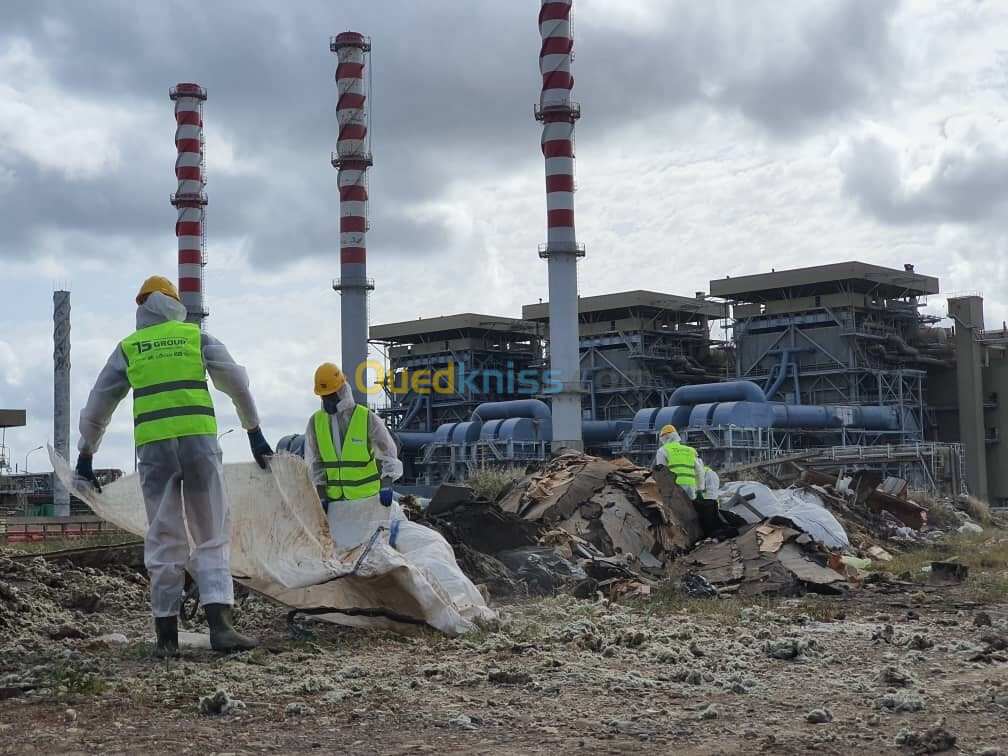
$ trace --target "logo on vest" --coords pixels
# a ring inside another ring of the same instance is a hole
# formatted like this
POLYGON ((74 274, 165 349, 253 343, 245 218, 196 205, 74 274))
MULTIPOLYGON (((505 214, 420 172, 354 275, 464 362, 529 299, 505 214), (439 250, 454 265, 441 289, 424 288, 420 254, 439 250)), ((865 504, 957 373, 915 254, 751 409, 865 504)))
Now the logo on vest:
MULTIPOLYGON (((150 341, 139 341, 131 343, 135 348, 138 355, 154 350, 172 349, 186 345, 187 340, 183 338, 169 338, 150 341)), ((175 356, 182 356, 182 352, 178 352, 175 356)))

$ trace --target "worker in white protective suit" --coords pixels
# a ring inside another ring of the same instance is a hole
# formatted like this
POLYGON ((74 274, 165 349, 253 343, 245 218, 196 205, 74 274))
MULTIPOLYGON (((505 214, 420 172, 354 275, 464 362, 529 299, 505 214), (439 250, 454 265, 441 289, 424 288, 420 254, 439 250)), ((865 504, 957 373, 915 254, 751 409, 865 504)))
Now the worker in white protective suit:
POLYGON ((659 432, 659 447, 656 453, 655 466, 668 468, 676 477, 677 482, 691 500, 695 499, 705 480, 704 463, 695 450, 682 442, 679 434, 673 425, 664 425, 659 432))
POLYGON ((366 407, 356 403, 344 373, 334 363, 324 363, 316 370, 314 392, 321 398, 322 406, 309 421, 305 432, 304 457, 327 517, 332 540, 338 551, 344 553, 370 543, 375 534, 387 529, 388 543, 466 618, 492 620, 496 617, 474 585, 458 567, 452 548, 440 534, 431 529, 409 521, 393 498, 392 483, 402 476, 403 469, 393 437, 381 419, 366 407))
POLYGON ((310 419, 305 432, 305 459, 330 526, 334 541, 340 544, 356 545, 354 533, 347 532, 352 512, 358 512, 366 519, 365 510, 373 510, 376 504, 389 508, 393 501, 392 483, 401 477, 403 469, 394 439, 382 420, 365 406, 357 404, 344 374, 336 364, 326 362, 316 370, 314 391, 321 399, 322 407, 310 419))
POLYGON ((720 488, 720 480, 718 474, 709 467, 704 466, 703 471, 704 475, 701 489, 699 493, 702 498, 713 500, 717 500, 717 496, 720 488))
POLYGON ((216 388, 232 398, 241 426, 247 430, 253 456, 262 469, 273 452, 262 433, 245 369, 236 363, 222 343, 186 320, 187 312, 172 281, 156 275, 144 282, 137 296, 136 332, 118 344, 97 379, 80 417, 80 438, 76 473, 100 489, 91 464, 115 408, 132 388, 134 432, 140 482, 149 525, 145 541, 145 564, 150 576, 151 606, 155 620, 156 652, 158 656, 178 656, 178 620, 187 564, 191 564, 210 629, 211 648, 224 652, 254 648, 257 642, 236 632, 232 624, 233 586, 229 567, 230 517, 212 399, 207 387, 207 373, 216 388), (186 522, 195 547, 190 561, 186 522))

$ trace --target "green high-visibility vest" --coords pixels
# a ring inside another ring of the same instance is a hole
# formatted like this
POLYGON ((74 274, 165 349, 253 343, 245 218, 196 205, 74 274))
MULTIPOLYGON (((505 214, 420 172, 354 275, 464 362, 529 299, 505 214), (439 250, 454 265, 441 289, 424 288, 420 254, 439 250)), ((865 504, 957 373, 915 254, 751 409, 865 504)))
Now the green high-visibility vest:
POLYGON ((697 453, 693 448, 679 443, 667 443, 662 447, 666 452, 669 460, 668 465, 670 471, 676 475, 676 480, 679 485, 697 487, 695 464, 697 453))
POLYGON ((326 472, 326 497, 330 500, 361 499, 377 495, 380 490, 380 477, 377 465, 369 444, 368 409, 362 405, 357 405, 345 433, 339 454, 335 451, 328 412, 318 410, 314 416, 314 425, 319 453, 326 472))
POLYGON ((169 321, 138 330, 119 344, 127 363, 127 376, 133 391, 134 438, 136 447, 155 441, 193 435, 216 435, 217 429, 212 399, 208 389, 201 345, 201 333, 198 325, 175 321, 169 321))

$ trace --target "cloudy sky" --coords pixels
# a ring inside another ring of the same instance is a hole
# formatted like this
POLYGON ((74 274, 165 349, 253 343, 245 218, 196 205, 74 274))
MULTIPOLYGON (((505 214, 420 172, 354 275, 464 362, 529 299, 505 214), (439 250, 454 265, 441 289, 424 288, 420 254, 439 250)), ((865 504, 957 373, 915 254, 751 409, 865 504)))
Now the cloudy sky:
MULTIPOLYGON (((329 284, 338 274, 338 184, 328 158, 336 143, 334 59, 327 37, 350 28, 373 38, 370 272, 378 284, 370 303, 372 324, 469 310, 518 317, 521 305, 546 297, 546 268, 535 250, 545 239, 545 197, 539 126, 531 116, 540 88, 536 0, 328 2, 136 2, 0 0, 0 407, 27 407, 30 427, 7 432, 13 463, 51 438, 52 290, 72 290, 72 445, 77 444, 76 418, 95 377, 116 342, 134 329, 134 291, 150 273, 176 276, 173 116, 168 87, 190 80, 206 86, 208 328, 247 366, 269 440, 302 430, 315 403, 310 386, 315 365, 339 357, 339 300, 329 284)), ((690 295, 716 277, 851 259, 900 267, 905 261, 941 279, 942 293, 983 291, 989 326, 1008 318, 1008 128, 1007 124, 1008 2, 979 0, 575 0, 575 95, 584 113, 577 127, 577 233, 589 250, 579 272, 582 295, 640 288, 690 295)), ((114 417, 96 465, 133 468, 129 400, 114 417)), ((248 459, 247 441, 237 432, 223 438, 226 460, 248 459)), ((217 396, 221 431, 238 425, 228 400, 217 396)), ((46 468, 44 452, 37 452, 29 468, 46 468)), ((942 315, 943 299, 933 297, 928 309, 942 315)))

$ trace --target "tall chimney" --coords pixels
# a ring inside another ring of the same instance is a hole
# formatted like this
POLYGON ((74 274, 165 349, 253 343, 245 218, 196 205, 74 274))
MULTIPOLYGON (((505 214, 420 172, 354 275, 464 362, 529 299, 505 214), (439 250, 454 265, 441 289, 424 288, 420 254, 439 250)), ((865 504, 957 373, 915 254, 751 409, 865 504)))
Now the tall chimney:
POLYGON ((369 141, 369 120, 366 104, 367 90, 365 76, 371 45, 370 39, 358 33, 347 31, 330 39, 330 50, 338 56, 338 65, 335 77, 338 89, 337 118, 339 128, 337 151, 331 154, 331 164, 337 169, 340 203, 340 278, 333 281, 332 288, 341 294, 341 330, 342 368, 350 381, 356 401, 364 403, 367 397, 362 390, 365 378, 364 367, 368 353, 368 323, 367 302, 368 292, 374 289, 374 282, 366 277, 366 233, 369 227, 368 214, 367 170, 373 164, 369 141))
POLYGON ((204 267, 206 263, 204 227, 205 209, 206 204, 203 126, 203 103, 207 97, 206 90, 195 83, 180 83, 170 89, 170 97, 175 103, 176 132, 175 141, 178 153, 175 168, 178 184, 177 191, 171 197, 171 203, 178 211, 176 234, 178 241, 178 287, 182 301, 187 310, 187 322, 202 325, 207 313, 204 297, 204 267))
POLYGON ((581 426, 582 419, 579 350, 577 278, 576 262, 585 254, 584 246, 576 241, 574 222, 574 123, 580 116, 580 106, 570 99, 573 82, 571 63, 572 40, 570 22, 572 0, 542 0, 539 21, 542 43, 539 60, 542 77, 541 99, 534 112, 537 120, 543 123, 541 146, 545 162, 548 228, 547 243, 539 248, 539 256, 548 260, 550 368, 562 387, 552 396, 553 445, 583 449, 581 426))
MULTIPOLYGON (((70 411, 70 292, 59 289, 53 293, 54 345, 53 359, 54 363, 54 450, 64 459, 69 459, 70 411)), ((70 516, 70 500, 68 492, 54 473, 52 480, 55 516, 66 517, 70 516)))

